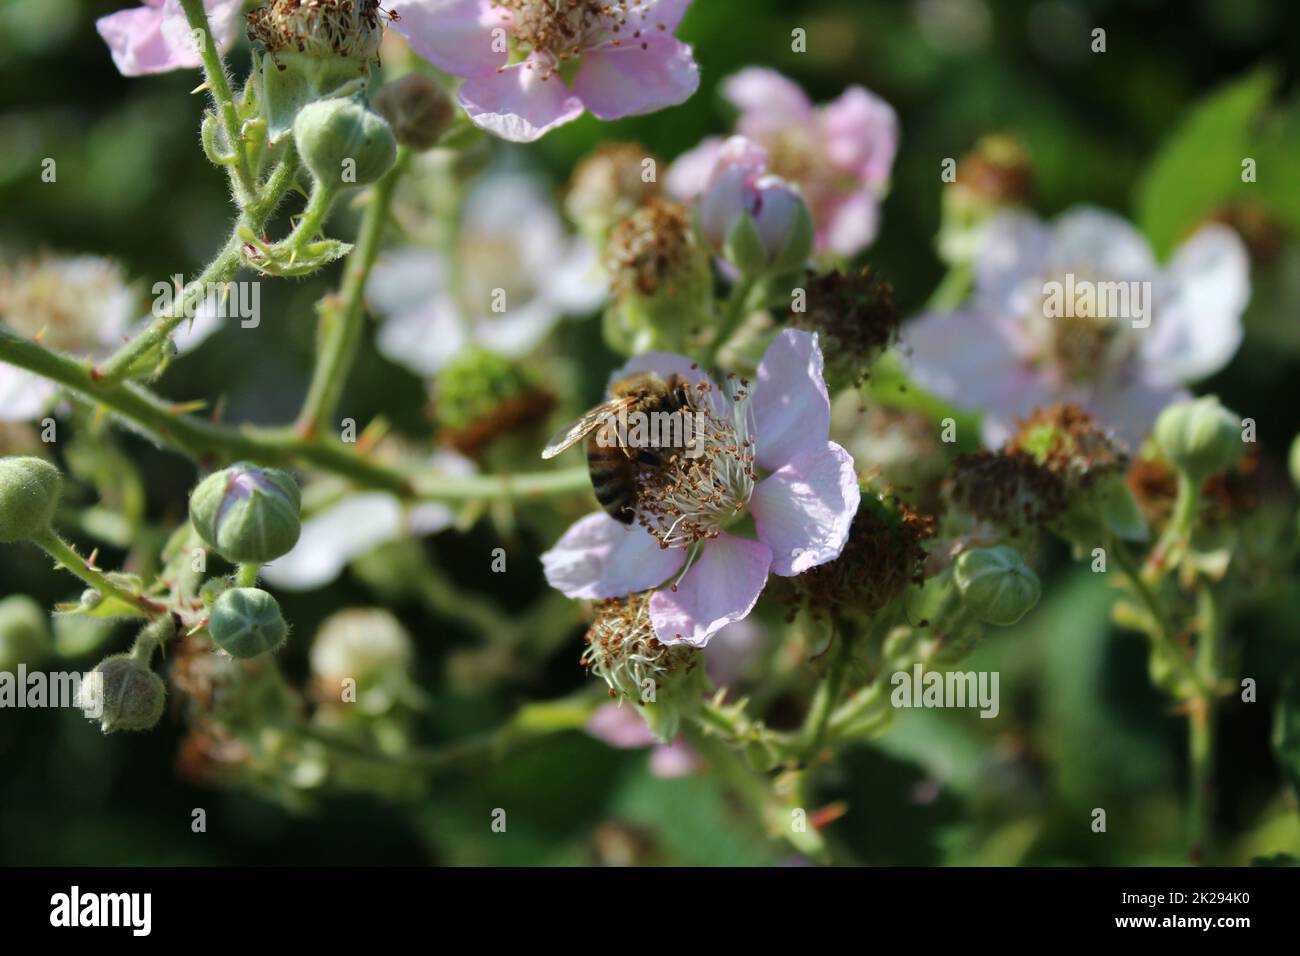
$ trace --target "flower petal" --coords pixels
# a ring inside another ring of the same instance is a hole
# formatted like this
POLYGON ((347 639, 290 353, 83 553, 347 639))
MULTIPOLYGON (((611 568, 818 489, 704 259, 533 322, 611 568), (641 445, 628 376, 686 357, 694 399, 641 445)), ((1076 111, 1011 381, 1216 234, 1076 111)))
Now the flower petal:
POLYGON ((466 79, 459 92, 459 99, 476 125, 504 139, 516 142, 533 142, 554 128, 577 119, 583 112, 583 102, 570 92, 558 75, 542 80, 546 67, 536 56, 525 61, 487 72, 475 74, 466 79))
POLYGON ((638 30, 660 30, 673 33, 680 24, 693 0, 634 0, 631 10, 621 10, 611 5, 610 11, 604 15, 607 26, 611 29, 618 26, 620 34, 627 35, 638 30))
POLYGON ((763 469, 776 470, 805 449, 821 449, 829 436, 830 414, 829 396, 823 375, 824 360, 815 333, 788 329, 778 334, 770 344, 759 366, 751 400, 757 449, 756 461, 763 469))
POLYGON ((611 702, 602 705, 594 711, 584 727, 586 733, 612 747, 620 749, 632 749, 651 746, 658 740, 634 707, 611 702))
POLYGON ((827 157, 835 167, 850 171, 875 192, 880 193, 889 182, 899 140, 899 128, 896 112, 886 101, 860 86, 849 87, 836 101, 823 108, 820 116, 827 157))
POLYGON ((444 295, 438 295, 431 298, 421 306, 397 312, 382 322, 376 340, 378 351, 391 361, 421 375, 433 375, 442 369, 464 348, 468 341, 456 302, 444 295))
POLYGON ((723 82, 723 94, 741 113, 737 126, 739 133, 753 139, 762 140, 789 127, 809 122, 813 116, 813 105, 801 87, 775 70, 761 67, 752 67, 741 70, 723 82))
POLYGON ((1076 277, 1099 281, 1110 280, 1151 279, 1156 271, 1154 255, 1145 237, 1126 219, 1107 210, 1088 206, 1077 206, 1067 210, 1054 222, 1050 254, 1055 271, 1070 270, 1080 274, 1076 277))
POLYGON ((711 636, 728 624, 748 616, 764 587, 772 562, 772 550, 764 543, 740 538, 724 533, 704 544, 699 557, 675 588, 665 588, 656 592, 650 599, 650 615, 659 640, 666 644, 685 644, 696 647, 704 647, 711 636))
POLYGON ((657 586, 679 570, 686 558, 685 549, 663 549, 653 537, 642 528, 624 526, 602 511, 582 518, 570 527, 552 549, 543 554, 541 558, 548 583, 570 598, 591 599, 621 597, 657 586))
POLYGON ((696 92, 700 81, 699 70, 689 46, 667 34, 658 34, 624 42, 618 46, 607 43, 585 53, 574 83, 574 90, 586 108, 603 121, 652 112, 682 103, 696 92))
POLYGON ((1250 296, 1249 260, 1244 244, 1233 230, 1220 224, 1203 227, 1178 248, 1166 273, 1171 299, 1161 306, 1150 329, 1143 331, 1142 350, 1149 378, 1168 384, 1197 381, 1215 373, 1227 364, 1240 346, 1244 331, 1241 317, 1250 296))
POLYGON ((755 487, 749 506, 755 518, 758 537, 771 548, 773 555, 772 571, 778 575, 791 576, 835 559, 843 548, 860 501, 860 491, 852 456, 838 444, 829 441, 823 448, 801 453, 755 487))
POLYGON ((666 178, 666 187, 669 193, 679 199, 690 199, 700 194, 708 186, 718 162, 719 154, 724 142, 722 137, 709 137, 692 149, 680 155, 672 164, 666 178))
POLYGON ((873 242, 878 232, 880 213, 879 202, 873 192, 863 189, 840 201, 831 207, 830 213, 818 227, 817 247, 847 257, 853 257, 873 242))
POLYGON ((119 11, 99 18, 96 22, 96 29, 108 47, 114 63, 123 76, 139 76, 199 65, 198 54, 192 50, 175 50, 162 33, 162 13, 160 9, 143 6, 119 11))
POLYGON ((664 779, 674 779, 689 776, 699 771, 702 767, 702 761, 697 751, 683 739, 679 737, 667 745, 659 744, 651 751, 650 768, 652 775, 664 779))
POLYGON ((493 71, 507 63, 508 53, 500 44, 494 44, 493 30, 500 28, 508 29, 508 19, 484 0, 402 0, 399 7, 400 17, 390 27, 406 39, 419 55, 441 69, 459 76, 467 76, 482 72, 493 71))
POLYGON ((16 422, 33 421, 49 408, 57 392, 57 387, 50 381, 18 367, 0 363, 0 421, 16 422))
POLYGON ((1159 413, 1168 405, 1191 397, 1191 392, 1180 387, 1135 380, 1127 382, 1109 384, 1097 388, 1079 403, 1134 453, 1138 451, 1145 438, 1149 435, 1159 413))
POLYGON ((379 545, 402 536, 404 530, 401 506, 395 496, 374 492, 348 496, 333 506, 303 521, 301 535, 293 550, 263 567, 262 576, 274 586, 291 591, 313 590, 334 580, 350 560, 366 553, 379 545))

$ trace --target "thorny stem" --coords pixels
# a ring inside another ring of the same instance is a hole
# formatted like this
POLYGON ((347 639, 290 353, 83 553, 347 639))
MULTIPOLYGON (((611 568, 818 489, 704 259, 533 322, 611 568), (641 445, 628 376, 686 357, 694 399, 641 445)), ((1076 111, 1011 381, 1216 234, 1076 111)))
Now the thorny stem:
POLYGON ((741 276, 733 287, 717 329, 717 334, 710 347, 705 366, 711 368, 716 365, 719 354, 735 334, 753 308, 752 300, 759 284, 757 279, 741 276))
POLYGON ((192 33, 199 40, 198 49, 214 108, 230 146, 235 152, 236 159, 234 179, 240 205, 245 205, 256 192, 253 176, 245 149, 237 111, 223 60, 215 42, 202 0, 180 0, 192 33))
POLYGON ((410 160, 409 150, 401 148, 395 166, 374 186, 355 248, 349 257, 337 305, 327 301, 321 308, 319 351, 307 397, 298 418, 296 429, 304 437, 325 433, 339 403, 354 360, 364 321, 364 292, 367 280, 378 254, 384 228, 388 220, 395 188, 410 160))
POLYGON ((851 660, 851 647, 854 636, 852 628, 844 622, 839 622, 838 645, 832 658, 827 675, 818 687, 804 725, 803 740, 804 760, 810 762, 826 739, 833 711, 842 691, 848 666, 851 660))
POLYGON ((430 472, 406 472, 366 458, 339 441, 303 438, 288 428, 262 428, 222 426, 196 416, 179 413, 172 405, 137 383, 106 383, 96 378, 82 363, 0 329, 0 361, 37 373, 109 409, 160 444, 174 449, 209 467, 245 459, 267 466, 309 466, 346 478, 356 487, 389 492, 405 500, 448 501, 519 499, 576 493, 590 487, 587 467, 503 476, 485 475, 450 477, 430 472))
POLYGON ((264 189, 239 218, 221 251, 194 281, 187 285, 171 314, 160 316, 147 328, 91 372, 92 377, 109 385, 120 383, 129 378, 139 361, 161 346, 166 339, 197 307, 211 288, 230 281, 243 263, 243 240, 240 233, 246 229, 258 234, 292 185, 298 166, 297 154, 291 146, 268 178, 264 189))
POLYGON ((147 616, 156 616, 168 613, 168 609, 163 605, 145 596, 133 593, 115 583, 101 570, 93 567, 51 529, 45 531, 32 541, 50 554, 60 566, 79 578, 90 587, 97 591, 105 598, 112 598, 128 606, 137 608, 147 616))

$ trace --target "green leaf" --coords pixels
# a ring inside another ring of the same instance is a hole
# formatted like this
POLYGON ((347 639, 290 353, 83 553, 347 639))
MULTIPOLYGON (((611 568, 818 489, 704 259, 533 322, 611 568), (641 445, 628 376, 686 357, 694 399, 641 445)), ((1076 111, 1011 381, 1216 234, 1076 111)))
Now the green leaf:
POLYGON ((1261 67, 1211 94, 1193 107, 1161 149, 1138 184, 1136 200, 1138 222, 1161 258, 1167 255, 1190 228, 1230 198, 1249 196, 1252 184, 1242 182, 1242 159, 1255 156, 1261 139, 1256 135, 1263 112, 1278 82, 1275 70, 1261 67))

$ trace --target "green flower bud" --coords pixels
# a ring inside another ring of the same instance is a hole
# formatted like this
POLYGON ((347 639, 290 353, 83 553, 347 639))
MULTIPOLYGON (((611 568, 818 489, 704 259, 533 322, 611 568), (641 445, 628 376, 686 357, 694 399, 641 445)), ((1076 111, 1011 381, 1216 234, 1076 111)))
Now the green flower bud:
POLYGON ((414 652, 410 636, 398 620, 388 611, 380 609, 348 609, 332 615, 322 623, 310 649, 310 662, 317 696, 324 702, 336 704, 343 700, 344 681, 355 681, 355 704, 363 713, 374 715, 385 713, 400 699, 408 685, 414 652))
POLYGON ((255 588, 233 588, 222 593, 211 609, 207 630, 217 645, 234 658, 251 658, 277 649, 287 640, 288 628, 277 601, 266 591, 255 588))
POLYGON ((48 616, 34 600, 24 595, 14 595, 0 600, 0 671, 13 671, 19 663, 33 664, 48 656, 52 647, 48 616))
POLYGON ((954 578, 966 606, 982 623, 1008 626, 1015 623, 1037 604, 1041 589, 1037 576, 1024 562, 1019 552, 1005 545, 992 548, 967 551, 958 558, 954 566, 954 578))
POLYGON ((129 654, 118 654, 106 658, 95 667, 88 684, 83 685, 82 706, 91 716, 98 716, 104 734, 119 730, 150 730, 159 722, 164 709, 166 690, 163 680, 146 665, 129 654))
POLYGON ((300 492, 297 484, 289 474, 277 469, 265 469, 246 463, 240 463, 211 475, 198 485, 190 497, 190 514, 194 528, 206 543, 229 561, 236 563, 261 564, 282 556, 292 550, 300 535, 300 492))
POLYGON ((48 529, 53 519, 61 493, 62 475, 56 467, 42 459, 33 457, 9 457, 0 459, 0 543, 11 543, 33 539, 48 529))
POLYGON ((293 125, 295 142, 304 162, 318 183, 325 187, 362 186, 378 181, 393 165, 396 158, 396 142, 392 130, 382 116, 367 108, 359 98, 331 98, 310 103, 299 111, 293 125))
POLYGON ((1157 419, 1154 433, 1157 444, 1165 458, 1192 481, 1198 484, 1210 476, 1234 466, 1244 453, 1239 416, 1223 407, 1215 395, 1177 403, 1166 408, 1157 419))
POLYGON ((374 95, 374 108, 388 121, 398 142, 414 151, 425 151, 435 146, 452 123, 456 111, 448 94, 429 76, 419 73, 410 73, 380 88, 374 95))

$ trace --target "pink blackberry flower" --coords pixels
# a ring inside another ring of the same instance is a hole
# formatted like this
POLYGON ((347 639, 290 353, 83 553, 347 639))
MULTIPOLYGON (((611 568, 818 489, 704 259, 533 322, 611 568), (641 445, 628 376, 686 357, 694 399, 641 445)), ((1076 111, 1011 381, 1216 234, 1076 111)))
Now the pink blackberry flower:
POLYGON ((505 139, 523 142, 536 140, 555 127, 577 119, 586 109, 604 121, 651 112, 686 101, 699 87, 699 73, 690 48, 673 36, 692 0, 404 0, 393 28, 408 40, 417 53, 441 69, 465 79, 458 97, 475 124, 505 139))
POLYGON ((638 480, 635 524, 628 526, 601 512, 580 519, 542 559, 548 582, 571 598, 591 599, 620 597, 662 586, 649 600, 649 614, 657 639, 665 644, 703 647, 716 632, 750 614, 771 573, 789 577, 835 559, 844 547, 860 498, 852 457, 829 438, 830 404, 823 376, 823 358, 815 334, 787 329, 774 338, 760 364, 756 381, 729 379, 726 394, 685 356, 650 352, 635 358, 613 375, 615 380, 639 372, 682 376, 693 385, 695 410, 703 422, 695 427, 702 444, 697 457, 680 456, 667 468, 647 470, 638 480), (752 521, 752 537, 742 535, 752 521))
MULTIPOLYGON (((889 104, 861 86, 850 87, 836 101, 818 108, 796 84, 769 68, 748 68, 724 81, 723 93, 741 111, 736 132, 765 149, 767 171, 798 185, 817 225, 816 251, 852 257, 867 247, 875 238, 879 221, 879 202, 888 187, 899 136, 897 116, 889 104)), ((727 141, 713 136, 676 160, 666 181, 670 192, 682 199, 700 195, 709 182, 727 141)))

